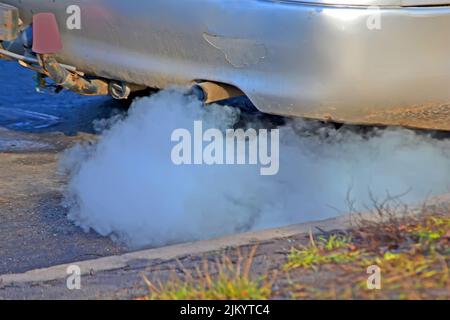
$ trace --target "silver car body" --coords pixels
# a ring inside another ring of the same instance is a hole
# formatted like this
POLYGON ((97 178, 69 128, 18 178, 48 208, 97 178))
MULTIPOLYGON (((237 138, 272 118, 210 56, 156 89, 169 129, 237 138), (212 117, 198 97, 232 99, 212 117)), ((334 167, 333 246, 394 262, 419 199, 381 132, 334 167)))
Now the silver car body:
POLYGON ((242 90, 260 111, 271 114, 295 116, 361 124, 387 124, 450 130, 450 0, 128 0, 0 0, 20 9, 20 15, 25 24, 30 24, 33 14, 40 12, 55 12, 65 48, 57 55, 59 62, 74 66, 87 74, 160 88, 173 84, 187 85, 199 79, 230 84, 242 90), (81 30, 69 30, 66 25, 67 9, 71 4, 81 7, 81 30))

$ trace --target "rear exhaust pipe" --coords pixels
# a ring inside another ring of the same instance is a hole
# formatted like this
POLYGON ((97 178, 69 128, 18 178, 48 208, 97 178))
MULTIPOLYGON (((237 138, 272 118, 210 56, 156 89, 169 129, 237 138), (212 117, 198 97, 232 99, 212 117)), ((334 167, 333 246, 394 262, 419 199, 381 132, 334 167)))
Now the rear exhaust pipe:
POLYGON ((215 82, 201 82, 194 85, 191 89, 191 93, 196 96, 200 100, 206 104, 209 104, 233 98, 240 97, 245 95, 241 90, 231 85, 215 82))
POLYGON ((129 97, 133 97, 132 93, 141 92, 146 91, 147 87, 142 85, 132 84, 120 81, 116 81, 114 80, 109 82, 109 92, 112 97, 117 100, 125 100, 131 98, 129 97))

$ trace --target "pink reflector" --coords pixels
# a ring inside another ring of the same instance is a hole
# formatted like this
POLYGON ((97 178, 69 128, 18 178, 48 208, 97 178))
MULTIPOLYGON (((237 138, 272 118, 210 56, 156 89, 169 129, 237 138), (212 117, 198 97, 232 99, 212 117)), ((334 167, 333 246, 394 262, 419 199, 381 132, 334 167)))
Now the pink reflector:
POLYGON ((63 47, 55 15, 52 13, 40 13, 33 16, 33 52, 40 54, 51 54, 59 52, 63 47))

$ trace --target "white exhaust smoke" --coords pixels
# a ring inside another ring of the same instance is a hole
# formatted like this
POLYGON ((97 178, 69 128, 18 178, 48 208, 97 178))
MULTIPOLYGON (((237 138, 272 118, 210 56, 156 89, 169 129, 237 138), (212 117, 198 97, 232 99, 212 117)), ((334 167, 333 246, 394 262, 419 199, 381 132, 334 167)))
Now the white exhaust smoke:
MULTIPOLYGON (((448 192, 450 184, 450 140, 439 140, 404 129, 373 130, 369 133, 362 134, 348 130, 339 130, 313 122, 294 120, 280 128, 280 156, 279 173, 274 176, 260 176, 258 167, 237 165, 187 165, 175 166, 171 160, 172 143, 171 134, 177 128, 192 128, 194 121, 202 120, 204 126, 224 130, 236 124, 241 115, 237 109, 215 105, 204 108, 200 102, 177 91, 165 91, 135 102, 126 118, 117 119, 111 127, 104 131, 99 142, 91 146, 77 146, 68 151, 61 160, 61 167, 70 174, 68 197, 70 208, 69 218, 87 230, 92 229, 103 235, 112 237, 133 247, 156 246, 208 238, 244 231, 326 218, 348 211, 348 191, 359 209, 371 204, 370 193, 382 200, 387 194, 405 194, 402 199, 405 203, 417 203, 432 195, 448 192)), ((261 127, 262 123, 246 123, 247 127, 261 127)))

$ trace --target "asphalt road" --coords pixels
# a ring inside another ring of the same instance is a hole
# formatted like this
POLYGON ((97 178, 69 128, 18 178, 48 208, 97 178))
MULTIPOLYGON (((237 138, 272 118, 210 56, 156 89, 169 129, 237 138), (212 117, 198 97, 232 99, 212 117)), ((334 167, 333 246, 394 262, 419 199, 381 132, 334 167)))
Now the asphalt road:
POLYGON ((14 63, 0 62, 0 274, 23 272, 28 270, 80 260, 84 260, 123 253, 127 250, 108 239, 93 233, 87 233, 71 223, 66 217, 67 212, 63 205, 63 196, 66 177, 57 173, 58 157, 59 153, 81 139, 90 139, 94 133, 93 120, 106 118, 115 112, 122 112, 113 101, 105 98, 91 98, 81 97, 66 91, 58 95, 37 93, 34 88, 33 73, 21 68, 14 63))

